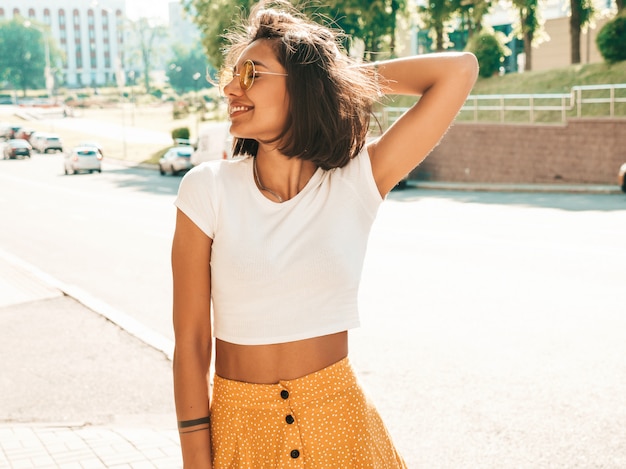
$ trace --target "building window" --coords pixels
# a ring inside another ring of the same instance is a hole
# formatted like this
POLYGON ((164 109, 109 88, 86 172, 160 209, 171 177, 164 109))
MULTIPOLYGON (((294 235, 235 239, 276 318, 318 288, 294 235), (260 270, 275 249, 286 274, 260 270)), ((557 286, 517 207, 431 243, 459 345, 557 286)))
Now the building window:
POLYGON ((73 20, 75 27, 75 29, 79 29, 80 25, 80 13, 78 9, 74 9, 73 14, 73 20))
POLYGON ((30 19, 34 19, 36 15, 35 14, 35 10, 31 8, 30 8, 28 12, 28 15, 30 19))
POLYGON ((0 20, 3 20, 5 16, 5 12, 3 8, 0 8, 0 20))
POLYGON ((61 29, 65 29, 66 22, 65 13, 64 9, 59 9, 58 16, 59 25, 61 29))
POLYGON ((92 9, 89 9, 88 12, 88 23, 90 27, 93 27, 94 25, 94 13, 92 9))
POLYGON ((50 11, 47 7, 45 10, 44 8, 44 23, 49 26, 51 25, 51 20, 50 11))
POLYGON ((20 11, 18 8, 14 8, 13 11, 13 16, 14 18, 17 17, 21 16, 20 11))

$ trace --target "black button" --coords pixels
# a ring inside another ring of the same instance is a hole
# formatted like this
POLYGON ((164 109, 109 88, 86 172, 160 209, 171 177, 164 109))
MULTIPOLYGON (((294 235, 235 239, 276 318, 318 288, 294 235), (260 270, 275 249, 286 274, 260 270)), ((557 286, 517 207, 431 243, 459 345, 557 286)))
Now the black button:
POLYGON ((294 419, 292 415, 287 415, 285 419, 287 424, 293 424, 295 420, 294 419))
POLYGON ((296 449, 291 451, 290 456, 294 459, 298 458, 300 454, 300 452, 296 449))
POLYGON ((283 390, 280 392, 281 398, 286 399, 289 397, 289 392, 287 390, 283 390))

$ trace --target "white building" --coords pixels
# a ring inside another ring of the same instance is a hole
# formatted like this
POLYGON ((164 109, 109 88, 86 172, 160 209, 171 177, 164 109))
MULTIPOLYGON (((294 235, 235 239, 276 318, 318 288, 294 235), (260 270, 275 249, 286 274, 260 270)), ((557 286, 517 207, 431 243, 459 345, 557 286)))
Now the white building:
POLYGON ((123 62, 123 47, 124 41, 122 25, 125 18, 125 0, 103 0, 91 1, 69 0, 2 0, 0 7, 0 20, 9 20, 17 16, 34 21, 45 26, 49 31, 47 37, 51 37, 55 47, 59 48, 64 57, 62 63, 51 63, 53 72, 65 86, 91 86, 115 83, 116 71, 123 62))

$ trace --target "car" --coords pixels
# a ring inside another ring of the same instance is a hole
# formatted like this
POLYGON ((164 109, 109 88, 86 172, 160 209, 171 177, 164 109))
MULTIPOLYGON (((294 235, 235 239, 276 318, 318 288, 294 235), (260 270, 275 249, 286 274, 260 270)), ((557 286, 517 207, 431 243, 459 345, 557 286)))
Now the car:
POLYGON ((85 147, 90 147, 95 148, 103 157, 103 152, 102 147, 99 143, 91 141, 86 141, 78 143, 78 146, 85 147))
POLYGON ((15 134, 15 138, 18 139, 22 139, 26 140, 30 142, 30 140, 32 136, 35 132, 35 130, 27 128, 20 128, 15 134))
POLYGON ((86 146, 82 147, 79 146, 66 153, 64 157, 64 174, 75 174, 82 171, 90 172, 91 173, 95 171, 101 173, 102 156, 95 148, 86 146))
POLYGON ((13 133, 12 125, 8 123, 0 123, 0 139, 6 140, 10 139, 13 133))
POLYGON ((169 172, 173 175, 175 175, 188 170, 192 168, 191 157, 194 150, 192 146, 176 146, 169 149, 159 160, 159 171, 162 176, 169 172))
POLYGON ((31 152, 32 148, 29 142, 23 139, 11 139, 7 141, 4 147, 3 154, 4 159, 15 159, 20 158, 31 157, 31 152))
POLYGON ((618 173, 618 182, 621 189, 625 194, 626 192, 626 163, 625 163, 621 165, 621 166, 618 173))
POLYGON ((34 132, 31 136, 29 140, 29 142, 33 148, 34 151, 38 151, 38 148, 44 138, 46 138, 48 134, 44 132, 34 132))
POLYGON ((61 138, 55 134, 49 134, 37 139, 36 150, 41 153, 46 153, 49 151, 56 151, 63 152, 63 146, 61 138))

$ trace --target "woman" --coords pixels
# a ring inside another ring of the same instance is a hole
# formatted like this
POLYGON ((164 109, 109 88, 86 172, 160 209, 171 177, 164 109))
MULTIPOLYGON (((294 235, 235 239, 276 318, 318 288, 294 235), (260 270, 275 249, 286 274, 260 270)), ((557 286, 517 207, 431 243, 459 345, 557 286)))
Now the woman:
POLYGON ((348 361, 348 329, 358 326, 357 293, 370 227, 386 194, 430 152, 448 128, 469 93, 478 72, 475 57, 464 53, 431 55, 379 62, 376 66, 356 66, 340 49, 334 32, 305 19, 284 2, 273 2, 274 8, 256 7, 243 33, 232 36, 227 61, 231 67, 222 77, 223 93, 227 99, 236 153, 246 157, 206 163, 190 171, 181 182, 172 252, 175 338, 174 387, 184 468, 406 468, 374 408, 363 395, 348 361), (377 140, 366 143, 371 107, 381 92, 421 96, 419 101, 377 140), (215 373, 211 400, 207 376, 213 351, 211 335, 215 335, 215 373))

